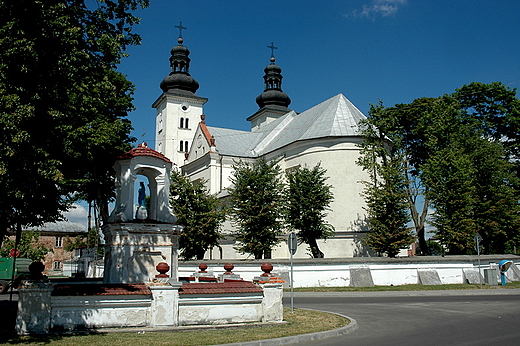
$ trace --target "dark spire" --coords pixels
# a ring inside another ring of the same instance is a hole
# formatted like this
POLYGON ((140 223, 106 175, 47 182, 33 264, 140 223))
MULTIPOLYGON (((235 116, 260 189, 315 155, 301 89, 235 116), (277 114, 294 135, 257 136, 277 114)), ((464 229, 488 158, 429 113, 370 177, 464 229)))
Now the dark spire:
POLYGON ((256 98, 256 102, 260 108, 269 105, 274 105, 286 108, 291 102, 291 101, 287 94, 282 91, 281 87, 282 81, 281 68, 275 64, 274 50, 279 48, 274 46, 272 41, 271 45, 266 47, 271 49, 270 63, 264 70, 265 74, 263 78, 265 87, 263 93, 256 98))
POLYGON ((161 89, 165 92, 170 92, 195 93, 199 87, 199 83, 189 74, 189 67, 191 59, 189 57, 190 52, 188 48, 183 45, 182 30, 187 28, 182 26, 182 22, 174 27, 179 29, 178 45, 172 48, 171 52, 170 63, 171 71, 169 75, 164 78, 160 85, 161 89))

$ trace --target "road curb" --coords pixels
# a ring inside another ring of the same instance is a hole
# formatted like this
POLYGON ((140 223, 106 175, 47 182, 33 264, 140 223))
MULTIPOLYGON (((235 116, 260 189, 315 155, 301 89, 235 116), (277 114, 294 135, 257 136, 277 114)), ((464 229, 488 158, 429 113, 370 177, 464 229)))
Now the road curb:
POLYGON ((345 326, 331 330, 313 333, 303 334, 285 337, 244 342, 213 345, 209 346, 271 346, 286 345, 317 340, 340 336, 354 331, 359 328, 357 321, 350 317, 338 313, 319 310, 307 309, 301 309, 304 310, 310 310, 328 313, 340 316, 349 319, 350 323, 345 326))

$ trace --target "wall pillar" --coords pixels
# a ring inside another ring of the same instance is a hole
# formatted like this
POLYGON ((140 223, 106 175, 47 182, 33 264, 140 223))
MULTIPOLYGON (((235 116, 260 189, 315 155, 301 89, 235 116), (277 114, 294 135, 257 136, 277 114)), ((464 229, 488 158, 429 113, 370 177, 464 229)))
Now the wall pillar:
POLYGON ((18 335, 35 334, 45 334, 49 332, 51 324, 51 293, 54 289, 50 284, 44 283, 33 284, 29 283, 24 287, 20 287, 18 291, 18 309, 16 321, 16 331, 18 335))
POLYGON ((262 309, 263 307, 263 322, 283 322, 283 306, 282 302, 283 294, 283 283, 271 283, 270 282, 257 284, 263 289, 262 309))
POLYGON ((147 284, 149 288, 152 292, 153 298, 151 309, 151 327, 173 327, 179 325, 179 289, 181 286, 181 282, 172 282, 170 283, 155 283, 147 284))

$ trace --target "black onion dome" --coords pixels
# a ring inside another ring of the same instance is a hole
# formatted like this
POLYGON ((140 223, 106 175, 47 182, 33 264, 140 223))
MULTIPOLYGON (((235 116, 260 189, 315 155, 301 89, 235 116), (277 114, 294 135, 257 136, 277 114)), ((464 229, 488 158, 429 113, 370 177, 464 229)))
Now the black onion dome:
POLYGON ((177 46, 173 47, 171 51, 170 63, 171 71, 169 75, 164 78, 160 85, 161 89, 165 92, 170 92, 176 90, 174 89, 188 91, 194 93, 198 90, 199 84, 189 73, 189 67, 191 59, 189 57, 190 52, 188 48, 182 45, 183 39, 179 37, 177 46))
POLYGON ((267 105, 279 105, 284 107, 288 107, 291 101, 288 95, 284 92, 277 90, 268 90, 257 96, 256 102, 260 108, 261 108, 267 105))
POLYGON ((177 74, 171 73, 170 75, 166 76, 160 84, 161 89, 165 92, 171 91, 175 89, 185 90, 194 93, 198 90, 199 84, 194 78, 189 75, 185 74, 177 74))
POLYGON ((256 98, 256 102, 260 108, 261 108, 267 105, 277 105, 281 106, 286 107, 291 103, 289 96, 281 90, 282 78, 283 78, 281 74, 282 70, 279 66, 275 64, 275 57, 270 58, 271 63, 264 69, 265 74, 264 77, 265 88, 263 93, 256 98))

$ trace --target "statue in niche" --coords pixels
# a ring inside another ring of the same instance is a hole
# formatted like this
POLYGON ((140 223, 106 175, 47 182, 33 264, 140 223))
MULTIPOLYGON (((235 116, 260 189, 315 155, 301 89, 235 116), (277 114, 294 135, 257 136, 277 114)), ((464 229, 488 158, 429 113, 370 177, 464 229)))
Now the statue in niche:
POLYGON ((148 213, 146 209, 146 202, 145 204, 146 196, 146 192, 144 182, 140 182, 140 187, 138 191, 138 204, 136 214, 136 219, 142 220, 146 220, 148 217, 148 213))

